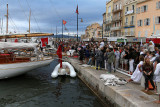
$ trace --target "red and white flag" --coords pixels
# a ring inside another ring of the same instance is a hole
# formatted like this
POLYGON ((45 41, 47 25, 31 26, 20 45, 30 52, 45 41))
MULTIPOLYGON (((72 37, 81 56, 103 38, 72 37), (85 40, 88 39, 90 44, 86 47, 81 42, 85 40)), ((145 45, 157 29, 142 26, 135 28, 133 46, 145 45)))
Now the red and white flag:
POLYGON ((47 44, 48 46, 48 37, 46 38, 41 38, 41 45, 42 47, 46 47, 47 44))

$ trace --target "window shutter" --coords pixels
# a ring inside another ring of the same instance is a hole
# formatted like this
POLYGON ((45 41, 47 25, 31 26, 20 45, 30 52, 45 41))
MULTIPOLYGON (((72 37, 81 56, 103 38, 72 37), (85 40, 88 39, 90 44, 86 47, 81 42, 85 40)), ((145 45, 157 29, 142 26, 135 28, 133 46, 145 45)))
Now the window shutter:
POLYGON ((144 19, 144 26, 146 26, 146 19, 144 19))
POLYGON ((158 24, 158 17, 155 17, 155 24, 158 24))
POLYGON ((148 25, 150 25, 150 17, 148 20, 148 25))
POLYGON ((141 8, 141 12, 143 12, 143 5, 141 8))
POLYGON ((145 37, 148 37, 148 31, 146 29, 145 33, 145 37))
POLYGON ((141 26, 143 26, 143 20, 141 20, 141 26))
POLYGON ((146 11, 148 11, 148 5, 146 5, 146 11))
POLYGON ((159 2, 157 2, 156 5, 156 9, 159 9, 159 2))
POLYGON ((139 27, 140 26, 139 23, 139 19, 137 22, 137 26, 139 27))
POLYGON ((138 11, 139 9, 137 7, 136 11, 137 15, 139 12, 138 11))
POLYGON ((156 33, 156 35, 159 35, 160 34, 160 30, 157 30, 156 33))

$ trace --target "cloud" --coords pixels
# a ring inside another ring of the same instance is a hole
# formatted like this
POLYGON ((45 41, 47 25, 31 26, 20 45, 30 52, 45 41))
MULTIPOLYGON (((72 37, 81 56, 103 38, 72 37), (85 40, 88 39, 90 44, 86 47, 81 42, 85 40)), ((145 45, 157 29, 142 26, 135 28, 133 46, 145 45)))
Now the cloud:
POLYGON ((28 23, 29 13, 30 7, 32 11, 31 14, 31 31, 34 32, 52 32, 52 30, 55 34, 56 28, 57 25, 59 32, 61 32, 62 23, 62 19, 66 20, 67 22, 66 26, 68 30, 69 31, 64 31, 64 33, 70 32, 71 33, 76 32, 77 28, 77 17, 75 11, 76 11, 77 3, 79 7, 79 18, 83 18, 83 22, 82 24, 79 19, 79 23, 79 32, 84 33, 85 30, 87 26, 95 22, 97 22, 101 24, 103 19, 102 14, 105 12, 106 0, 0 0, 0 17, 4 19, 4 25, 3 27, 5 31, 5 25, 6 19, 5 21, 6 7, 7 1, 8 1, 9 7, 9 29, 12 33, 15 29, 17 33, 18 32, 26 32, 28 29, 28 23))

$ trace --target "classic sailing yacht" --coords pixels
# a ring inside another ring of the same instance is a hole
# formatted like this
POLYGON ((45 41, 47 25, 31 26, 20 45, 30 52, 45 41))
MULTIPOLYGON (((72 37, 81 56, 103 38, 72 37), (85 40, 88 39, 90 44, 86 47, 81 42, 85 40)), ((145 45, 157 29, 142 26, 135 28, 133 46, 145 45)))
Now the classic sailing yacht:
MULTIPOLYGON (((0 51, 1 49, 0 58, 0 79, 4 79, 20 75, 25 73, 33 69, 44 66, 49 64, 53 61, 53 57, 48 55, 49 56, 43 56, 43 54, 37 49, 38 47, 38 43, 20 43, 4 42, 0 42, 0 51)), ((50 35, 48 34, 42 34, 45 35, 50 35)), ((12 37, 13 35, 9 36, 12 37)), ((18 37, 17 35, 16 37, 18 37)))
MULTIPOLYGON (((48 53, 44 53, 49 55, 45 56, 44 56, 42 51, 38 50, 40 44, 36 43, 26 43, 0 42, 0 79, 4 79, 9 78, 23 74, 27 72, 36 68, 44 66, 49 64, 53 61, 53 57, 48 53)), ((4 38, 6 42, 7 39, 19 38, 20 39, 26 39, 27 41, 27 38, 36 37, 53 36, 53 34, 51 33, 30 33, 30 21, 29 24, 29 33, 25 34, 8 34, 8 3, 7 6, 7 13, 6 17, 7 17, 6 35, 0 35, 0 39, 3 40, 4 38)))

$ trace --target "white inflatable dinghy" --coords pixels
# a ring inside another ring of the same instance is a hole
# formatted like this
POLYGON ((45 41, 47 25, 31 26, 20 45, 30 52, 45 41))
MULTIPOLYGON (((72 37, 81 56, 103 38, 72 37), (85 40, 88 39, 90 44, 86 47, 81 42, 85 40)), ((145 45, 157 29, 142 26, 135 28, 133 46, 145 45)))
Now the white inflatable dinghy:
POLYGON ((55 78, 59 76, 57 75, 70 75, 72 77, 76 77, 76 73, 73 67, 70 63, 66 62, 62 62, 62 68, 60 68, 60 64, 57 65, 53 71, 51 75, 52 78, 55 78))

